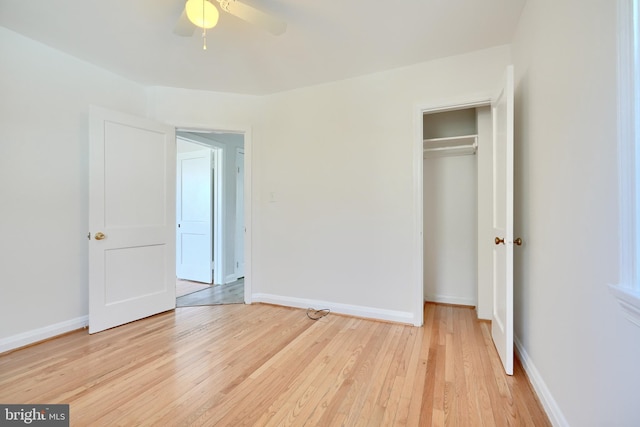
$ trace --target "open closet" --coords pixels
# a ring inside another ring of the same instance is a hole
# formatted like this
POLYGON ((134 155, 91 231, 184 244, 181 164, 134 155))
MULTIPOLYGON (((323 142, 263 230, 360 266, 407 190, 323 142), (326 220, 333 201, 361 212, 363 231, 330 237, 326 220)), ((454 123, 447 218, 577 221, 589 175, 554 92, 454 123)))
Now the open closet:
POLYGON ((491 241, 491 236, 483 236, 490 228, 491 216, 492 166, 492 130, 491 107, 487 105, 423 112, 423 162, 424 296, 426 301, 472 306, 476 307, 479 318, 490 318, 492 297, 491 270, 491 247, 486 244, 491 241))

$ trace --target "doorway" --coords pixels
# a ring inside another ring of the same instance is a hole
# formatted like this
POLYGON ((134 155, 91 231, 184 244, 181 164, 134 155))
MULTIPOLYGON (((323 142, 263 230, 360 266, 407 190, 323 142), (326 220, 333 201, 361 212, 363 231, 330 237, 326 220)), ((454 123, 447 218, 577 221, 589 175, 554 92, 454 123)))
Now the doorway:
MULTIPOLYGON (((94 333, 176 308, 176 176, 177 148, 176 133, 181 131, 172 125, 90 105, 89 118, 89 235, 89 332, 94 333)), ((223 133, 239 134, 244 143, 245 168, 244 185, 244 258, 245 264, 244 303, 252 303, 252 247, 251 194, 252 134, 251 127, 233 127, 213 126, 218 129, 229 129, 223 133)), ((197 130, 188 133, 208 133, 197 130)))
POLYGON ((178 131, 176 132, 178 165, 177 169, 176 222, 176 270, 177 274, 176 291, 176 306, 210 305, 245 302, 244 287, 244 237, 245 231, 244 222, 244 135, 240 133, 209 131, 178 131), (197 227, 189 225, 189 217, 197 219, 197 227), (190 271, 200 271, 201 275, 194 275, 190 271))
MULTIPOLYGON (((483 123, 490 123, 491 144, 477 143, 478 154, 483 153, 483 161, 477 160, 477 252, 476 256, 478 281, 476 299, 477 318, 491 320, 491 335, 507 375, 513 375, 513 248, 522 244, 522 239, 513 237, 514 214, 513 205, 514 94, 514 67, 508 65, 494 95, 483 98, 471 98, 466 102, 437 104, 433 106, 417 106, 415 119, 416 143, 414 147, 414 183, 416 207, 416 273, 415 292, 421 297, 416 301, 415 312, 416 324, 423 325, 424 317, 420 310, 424 304, 425 290, 425 242, 428 238, 425 232, 424 208, 428 201, 424 193, 424 160, 425 148, 430 146, 429 141, 425 141, 425 114, 491 106, 483 111, 477 108, 478 132, 477 138, 481 137, 479 113, 487 116, 483 123)), ((436 148, 444 146, 449 150, 453 144, 445 137, 437 138, 430 144, 436 148)), ((456 135, 456 140, 465 135, 456 135)))
POLYGON ((427 301, 475 307, 479 318, 490 319, 492 310, 491 247, 486 244, 490 242, 492 182, 492 126, 491 107, 487 101, 474 103, 421 109, 422 173, 423 257, 423 300, 427 301))

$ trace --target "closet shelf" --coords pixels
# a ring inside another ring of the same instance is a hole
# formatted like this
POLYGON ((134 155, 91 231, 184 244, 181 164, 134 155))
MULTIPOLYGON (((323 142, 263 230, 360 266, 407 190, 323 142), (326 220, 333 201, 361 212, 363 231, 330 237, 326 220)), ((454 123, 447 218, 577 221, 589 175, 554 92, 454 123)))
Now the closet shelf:
POLYGON ((446 156, 453 155, 468 155, 475 154, 477 149, 477 135, 466 135, 461 136, 427 139, 423 140, 423 147, 424 157, 446 156))

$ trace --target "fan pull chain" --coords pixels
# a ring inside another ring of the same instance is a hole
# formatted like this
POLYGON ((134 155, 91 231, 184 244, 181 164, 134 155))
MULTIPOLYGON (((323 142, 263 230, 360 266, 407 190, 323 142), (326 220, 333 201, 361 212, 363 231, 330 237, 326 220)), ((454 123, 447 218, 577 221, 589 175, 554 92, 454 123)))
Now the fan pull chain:
MULTIPOLYGON (((207 49, 206 42, 206 27, 207 26, 203 25, 203 31, 202 35, 203 41, 203 50, 205 50, 207 49)), ((203 23, 204 25, 205 19, 205 1, 202 2, 203 10, 202 17, 203 23)))

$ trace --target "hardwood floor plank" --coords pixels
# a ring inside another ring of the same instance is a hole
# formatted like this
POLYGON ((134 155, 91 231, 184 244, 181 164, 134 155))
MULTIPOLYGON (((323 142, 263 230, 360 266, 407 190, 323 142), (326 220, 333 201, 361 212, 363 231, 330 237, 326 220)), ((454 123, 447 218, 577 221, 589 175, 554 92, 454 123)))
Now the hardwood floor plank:
POLYGON ((424 383, 422 388, 423 396, 420 406, 419 421, 419 426, 432 426, 432 420, 433 406, 435 398, 435 378, 438 342, 439 338, 438 333, 437 306, 433 304, 425 304, 425 323, 423 327, 429 330, 430 338, 428 347, 426 347, 426 366, 424 383), (429 318, 430 322, 426 323, 429 318), (432 315, 428 316, 429 312, 432 315))
POLYGON ((0 400, 4 403, 70 403, 72 426, 197 426, 391 426, 421 427, 430 425, 471 426, 550 426, 549 422, 518 360, 512 378, 505 375, 490 337, 490 324, 478 321, 470 308, 425 304, 424 328, 332 315, 312 322, 302 310, 260 304, 248 305, 224 305, 182 308, 89 336, 83 329, 30 347, 0 355, 0 400))
MULTIPOLYGON (((406 367, 402 377, 401 390, 399 390, 399 399, 395 413, 392 419, 394 425, 407 425, 411 403, 411 400, 416 392, 414 385, 416 377, 422 377, 419 374, 421 367, 420 361, 423 348, 422 342, 424 337, 424 329, 420 328, 410 328, 411 336, 408 345, 405 359, 406 367)), ((418 390, 415 398, 419 401, 423 390, 418 390)))
POLYGON ((360 357, 366 347, 365 343, 371 338, 375 331, 380 325, 376 325, 376 328, 368 328, 360 333, 353 329, 348 330, 344 337, 346 342, 344 342, 342 354, 336 354, 338 362, 322 379, 320 383, 316 383, 314 389, 315 393, 311 397, 304 409, 300 414, 299 419, 304 422, 295 425, 304 425, 317 426, 329 408, 333 411, 332 402, 338 393, 344 383, 352 373, 357 364, 360 357))
POLYGON ((269 418, 275 418, 279 406, 276 402, 280 396, 290 396, 291 390, 297 383, 297 378, 309 378, 309 382, 305 383, 306 387, 302 392, 302 400, 298 398, 291 406, 296 407, 306 398, 305 392, 311 382, 319 378, 323 378, 323 372, 329 365, 327 356, 340 350, 336 345, 329 346, 338 331, 333 326, 333 322, 315 324, 312 331, 320 335, 320 341, 316 338, 312 347, 302 341, 295 341, 295 347, 280 353, 285 354, 287 358, 278 357, 277 361, 269 368, 269 372, 263 371, 261 375, 252 376, 252 378, 268 377, 279 371, 286 372, 288 380, 281 374, 277 390, 273 390, 273 384, 269 384, 270 388, 262 393, 264 397, 260 406, 268 409, 262 413, 253 409, 253 402, 244 406, 245 415, 236 411, 220 421, 224 425, 239 425, 244 421, 251 425, 264 425, 269 418), (297 355, 292 363, 291 357, 292 353, 297 355), (257 421, 263 419, 262 424, 257 421))
MULTIPOLYGON (((369 382, 369 388, 366 396, 362 396, 363 403, 359 410, 359 413, 352 413, 348 419, 349 423, 345 425, 354 425, 357 427, 372 425, 379 425, 382 419, 384 411, 383 407, 378 405, 377 403, 382 392, 386 378, 384 375, 376 374, 369 382)), ((382 357, 380 357, 373 372, 380 373, 387 372, 392 363, 395 349, 400 341, 404 328, 393 328, 390 332, 387 341, 387 345, 382 347, 380 351, 382 357)))
MULTIPOLYGON (((307 354, 312 355, 313 359, 307 363, 305 362, 307 366, 300 374, 301 381, 297 381, 289 385, 289 392, 280 394, 271 404, 256 422, 256 425, 267 426, 279 426, 290 425, 291 420, 295 420, 300 408, 304 407, 309 398, 312 382, 323 375, 323 372, 330 368, 333 359, 328 356, 339 350, 342 343, 332 338, 338 333, 336 328, 332 323, 331 328, 325 328, 324 336, 327 340, 322 342, 317 352, 307 352, 307 354)), ((285 359, 280 361, 286 363, 285 359)))
POLYGON ((317 394, 322 388, 321 385, 325 378, 328 372, 337 372, 337 366, 345 361, 347 355, 344 350, 349 348, 347 346, 349 338, 349 328, 342 328, 337 331, 335 336, 317 357, 316 362, 312 365, 322 366, 322 370, 314 369, 310 375, 303 373, 304 379, 296 389, 294 393, 289 394, 286 405, 280 408, 272 419, 267 425, 281 426, 298 425, 304 423, 311 412, 315 404, 320 398, 317 394), (337 357, 342 353, 344 357, 337 357))
POLYGON ((461 425, 472 425, 471 418, 470 396, 465 369, 465 363, 462 336, 464 328, 464 317, 466 313, 462 310, 452 310, 454 329, 452 336, 453 357, 451 361, 453 365, 453 382, 452 387, 454 391, 455 399, 456 403, 455 408, 455 414, 456 422, 461 425))
POLYGON ((428 363, 427 359, 432 337, 432 329, 428 326, 433 324, 434 304, 425 305, 424 318, 424 327, 422 328, 422 336, 420 354, 417 371, 413 381, 413 388, 411 392, 411 397, 409 405, 409 410, 407 418, 407 426, 425 425, 425 423, 421 423, 421 407, 422 409, 425 393, 425 383, 427 375, 428 363))
POLYGON ((351 410, 356 394, 360 392, 367 377, 371 375, 370 368, 374 363, 379 349, 383 344, 385 336, 389 329, 389 324, 381 323, 376 326, 371 335, 368 339, 359 345, 357 357, 353 359, 352 363, 345 372, 344 379, 324 411, 318 422, 311 425, 326 425, 340 423, 346 418, 346 414, 351 410))
POLYGON ((491 403, 485 377, 485 371, 483 363, 488 363, 482 357, 483 353, 477 344, 475 338, 479 332, 479 327, 478 323, 475 319, 475 312, 474 314, 465 316, 462 329, 463 333, 463 347, 465 363, 465 370, 467 374, 468 382, 468 388, 475 391, 470 399, 471 411, 472 411, 471 418, 472 425, 484 426, 490 426, 495 425, 491 403))
POLYGON ((434 388, 432 409, 431 420, 431 424, 436 426, 445 425, 445 409, 448 398, 449 391, 446 382, 446 355, 447 351, 446 344, 446 332, 447 328, 446 319, 446 310, 450 307, 440 306, 437 309, 438 316, 436 316, 439 339, 435 346, 434 351, 436 355, 434 376, 434 388))

